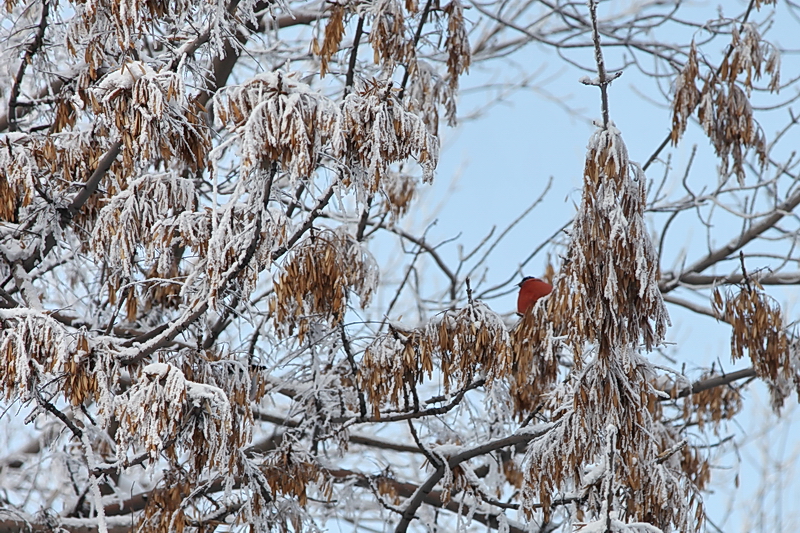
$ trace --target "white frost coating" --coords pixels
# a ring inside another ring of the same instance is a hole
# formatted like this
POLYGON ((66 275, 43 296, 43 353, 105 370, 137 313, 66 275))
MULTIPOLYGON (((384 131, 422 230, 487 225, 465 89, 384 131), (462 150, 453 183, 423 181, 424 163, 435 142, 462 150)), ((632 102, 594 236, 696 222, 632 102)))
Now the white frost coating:
POLYGON ((134 260, 138 250, 143 250, 145 260, 159 259, 158 272, 168 272, 171 267, 172 255, 171 248, 173 236, 172 228, 175 224, 173 220, 181 215, 182 211, 191 207, 195 199, 195 189, 193 180, 176 177, 173 173, 145 175, 131 182, 128 187, 113 197, 100 211, 92 237, 91 246, 97 257, 102 258, 112 270, 125 276, 129 275, 136 265, 134 260))
POLYGON ((514 434, 517 435, 532 435, 534 436, 547 434, 551 429, 558 424, 554 422, 549 422, 547 423, 541 423, 533 425, 530 425, 517 429, 514 434))
MULTIPOLYGON (((626 523, 612 517, 611 522, 611 531, 619 533, 663 533, 663 531, 651 524, 642 522, 626 523)), ((604 517, 596 521, 586 524, 581 525, 579 531, 582 533, 604 533, 608 531, 606 518, 604 517)))
POLYGON ((30 136, 28 134, 20 132, 11 132, 0 135, 0 144, 4 145, 8 145, 13 143, 22 142, 30 136))
POLYGON ((611 226, 611 233, 609 237, 610 242, 615 240, 620 237, 623 242, 627 242, 628 226, 629 223, 622 210, 618 205, 615 205, 609 214, 609 219, 611 226))
POLYGON ((607 129, 598 128, 592 135, 587 146, 587 152, 595 151, 595 163, 601 164, 600 158, 603 154, 602 148, 607 147, 609 153, 617 168, 622 169, 628 162, 628 156, 627 149, 621 138, 621 133, 616 127, 613 121, 609 121, 607 129))
POLYGON ((460 453, 466 449, 462 446, 454 445, 438 445, 433 447, 431 451, 435 454, 442 458, 447 459, 456 455, 460 453))
MULTIPOLYGON (((97 477, 91 474, 89 477, 95 510, 97 514, 98 522, 98 533, 108 533, 104 507, 97 477)), ((88 430, 83 430, 81 437, 81 441, 89 469, 91 471, 96 468, 97 462, 94 452, 92 448, 88 430)), ((80 419, 80 415, 77 413, 77 409, 73 408, 73 414, 75 419, 80 419)))
POLYGON ((170 370, 170 369, 175 368, 170 365, 165 363, 152 363, 145 366, 141 371, 146 375, 150 377, 156 377, 160 379, 166 377, 170 370))
POLYGON ((701 100, 698 106, 698 115, 703 117, 701 124, 706 135, 710 135, 714 129, 714 119, 715 115, 714 110, 714 91, 709 90, 704 92, 702 95, 701 100))
POLYGON ((230 404, 224 392, 220 388, 215 386, 187 381, 186 384, 186 391, 188 398, 190 398, 194 406, 198 407, 202 405, 204 401, 208 401, 213 408, 221 412, 230 411, 230 404))
MULTIPOLYGON (((98 527, 98 518, 85 518, 57 517, 58 523, 70 530, 75 529, 83 529, 90 530, 98 527)), ((108 516, 104 518, 106 525, 113 528, 130 528, 131 524, 131 520, 130 516, 123 515, 121 516, 108 516)), ((35 519, 31 518, 29 521, 33 523, 35 519)))
POLYGON ((375 187, 387 173, 390 164, 403 161, 410 157, 416 158, 423 169, 423 181, 431 181, 438 161, 439 145, 438 138, 430 133, 422 120, 417 115, 407 112, 391 93, 391 87, 374 87, 362 94, 358 93, 350 93, 345 100, 342 111, 343 123, 348 139, 354 148, 350 163, 355 166, 354 178, 360 186, 358 191, 360 196, 375 187))
POLYGON ((25 270, 21 264, 17 264, 13 271, 14 278, 22 296, 27 306, 35 311, 42 312, 43 308, 41 302, 41 296, 38 290, 34 287, 31 275, 25 270))
POLYGON ((132 89, 136 81, 142 78, 153 78, 157 76, 156 71, 146 63, 139 61, 133 61, 124 65, 120 68, 107 74, 99 82, 96 89, 101 97, 106 101, 115 96, 119 91, 132 89))
POLYGON ((232 415, 230 403, 224 391, 216 386, 189 381, 177 367, 163 363, 151 363, 143 368, 142 372, 145 378, 134 384, 125 395, 118 397, 116 403, 116 413, 120 423, 120 430, 117 435, 118 443, 118 459, 123 461, 126 452, 132 444, 143 446, 154 459, 169 442, 178 440, 195 426, 196 417, 209 417, 212 423, 202 422, 203 435, 206 439, 210 463, 224 463, 228 453, 228 442, 232 428, 232 415), (202 409, 189 410, 187 402, 193 407, 202 409))
POLYGON ((0 317, 6 325, 0 332, 0 353, 10 353, 13 358, 16 388, 16 394, 24 401, 30 399, 32 388, 39 386, 32 375, 32 371, 39 374, 38 378, 47 381, 67 371, 67 365, 75 352, 75 335, 66 333, 64 326, 46 314, 29 308, 16 308, 12 309, 0 309, 0 317), (30 342, 33 338, 38 342, 30 342))
POLYGON ((606 282, 604 289, 604 297, 610 302, 616 302, 616 296, 619 290, 617 277, 616 270, 612 268, 606 270, 607 273, 606 282))

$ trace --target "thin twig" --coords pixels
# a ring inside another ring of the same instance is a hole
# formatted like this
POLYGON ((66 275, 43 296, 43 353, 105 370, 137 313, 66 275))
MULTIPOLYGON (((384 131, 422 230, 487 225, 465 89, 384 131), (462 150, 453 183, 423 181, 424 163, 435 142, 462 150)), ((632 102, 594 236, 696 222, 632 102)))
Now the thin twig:
POLYGON ((609 78, 606 71, 601 45, 598 27, 597 12, 597 0, 589 0, 590 15, 592 26, 592 36, 595 54, 595 59, 597 66, 598 77, 596 81, 583 83, 599 86, 601 93, 601 98, 603 125, 603 129, 608 129, 609 121, 609 106, 607 89, 609 84, 615 79, 621 75, 621 71, 609 78))
POLYGON ((73 434, 78 440, 81 440, 83 436, 82 430, 75 425, 66 415, 56 408, 53 404, 41 397, 40 393, 36 389, 35 396, 38 404, 46 410, 58 418, 73 434))
POLYGON ((346 333, 344 324, 340 324, 340 332, 342 344, 351 368, 353 383, 358 395, 360 414, 362 419, 366 418, 367 414, 367 408, 364 395, 358 383, 358 369, 350 343, 346 333))
MULTIPOLYGON (((425 7, 422 14, 421 19, 414 36, 413 45, 413 50, 417 50, 417 46, 421 37, 422 31, 432 4, 432 0, 427 0, 425 7)), ((398 96, 398 100, 402 101, 407 84, 412 69, 407 63, 406 65, 403 79, 400 86, 400 90, 398 96)))
POLYGON ((42 4, 42 11, 36 33, 33 40, 27 46, 10 90, 9 98, 7 107, 8 125, 9 132, 13 132, 17 130, 17 118, 16 113, 17 101, 19 96, 24 75, 27 67, 32 61, 33 57, 43 44, 45 31, 46 31, 50 5, 48 0, 45 0, 42 4))
POLYGON ((357 59, 358 49, 363 30, 364 19, 363 15, 359 17, 357 24, 349 61, 344 90, 344 96, 346 97, 353 89, 355 70, 357 59))

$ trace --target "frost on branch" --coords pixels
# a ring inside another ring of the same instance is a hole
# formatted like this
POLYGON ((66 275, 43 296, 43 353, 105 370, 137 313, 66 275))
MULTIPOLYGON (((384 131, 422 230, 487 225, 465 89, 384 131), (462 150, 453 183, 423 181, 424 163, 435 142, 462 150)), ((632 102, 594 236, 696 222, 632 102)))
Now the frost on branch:
POLYGON ((296 79, 297 73, 277 72, 261 74, 244 84, 221 91, 216 98, 218 118, 237 136, 240 143, 244 167, 248 169, 258 164, 280 163, 285 171, 294 179, 310 177, 316 168, 323 152, 337 159, 345 146, 340 127, 341 117, 339 109, 332 101, 296 79))
POLYGON ((350 290, 359 295, 362 308, 367 306, 378 283, 378 268, 372 255, 357 241, 343 229, 326 230, 312 235, 296 246, 282 268, 282 272, 275 283, 275 295, 270 301, 270 312, 274 314, 278 335, 285 338, 295 335, 301 344, 306 337, 312 325, 319 322, 326 322, 332 327, 340 325, 346 312, 350 290))
POLYGON ((232 433, 232 414, 231 405, 225 392, 218 387, 188 380, 180 369, 168 363, 152 363, 142 369, 141 374, 127 392, 116 400, 115 414, 120 425, 117 435, 119 460, 124 461, 126 451, 133 446, 142 446, 153 461, 164 451, 172 460, 177 459, 177 448, 194 450, 194 469, 201 473, 205 468, 214 467, 231 469, 237 456, 231 453, 230 444, 239 440, 232 433))
POLYGON ((649 383, 653 373, 650 364, 631 347, 615 349, 610 360, 598 358, 586 364, 583 369, 573 374, 552 396, 546 407, 552 411, 556 428, 530 444, 525 460, 525 482, 523 486, 523 508, 530 513, 534 503, 541 503, 547 517, 554 499, 566 489, 585 500, 590 519, 599 518, 610 512, 614 518, 627 522, 646 522, 664 531, 697 531, 703 514, 700 496, 691 480, 682 469, 681 460, 672 454, 680 449, 678 436, 662 431, 662 426, 653 415, 652 394, 649 383), (607 437, 612 427, 614 434, 613 445, 609 448, 607 437), (612 506, 608 507, 608 489, 613 497, 612 506))
POLYGON ((200 168, 205 160, 207 149, 210 144, 206 127, 200 115, 202 111, 195 101, 186 97, 183 76, 170 71, 156 72, 149 64, 139 61, 132 61, 109 73, 87 94, 93 112, 98 115, 97 128, 102 132, 110 132, 112 138, 119 138, 123 144, 123 161, 127 169, 142 168, 143 163, 151 159, 159 158, 168 164, 174 156, 182 163, 194 169, 200 168))
POLYGON ((112 369, 104 364, 104 359, 94 350, 93 344, 83 331, 69 334, 60 323, 47 315, 29 309, 7 310, 0 310, 0 392, 6 401, 19 399, 24 402, 31 400, 36 390, 58 379, 64 379, 61 389, 65 400, 74 405, 79 405, 89 399, 99 401, 102 407, 108 395, 108 381, 112 375, 112 369))
POLYGON ((669 319, 657 284, 660 274, 657 255, 649 236, 643 216, 645 200, 645 177, 639 166, 629 162, 626 148, 620 133, 612 124, 608 129, 598 129, 590 140, 585 164, 582 202, 576 218, 567 257, 548 304, 548 315, 555 318, 554 328, 563 330, 574 350, 581 350, 585 342, 597 344, 599 357, 609 357, 613 347, 637 345, 641 341, 649 352, 664 336, 669 319))
POLYGON ((421 383, 427 374, 429 378, 437 366, 441 373, 442 385, 446 394, 469 386, 477 379, 485 379, 488 386, 494 379, 514 373, 516 369, 511 365, 511 351, 509 335, 501 318, 480 301, 470 303, 464 308, 447 312, 440 318, 419 329, 405 330, 391 326, 389 332, 373 341, 366 349, 359 377, 376 415, 385 404, 400 408, 401 400, 405 398, 406 387, 421 383))

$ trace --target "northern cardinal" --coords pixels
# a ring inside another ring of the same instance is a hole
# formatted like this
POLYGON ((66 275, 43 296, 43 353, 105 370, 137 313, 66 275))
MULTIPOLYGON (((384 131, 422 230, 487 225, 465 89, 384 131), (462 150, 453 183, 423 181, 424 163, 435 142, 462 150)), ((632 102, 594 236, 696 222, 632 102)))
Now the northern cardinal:
POLYGON ((517 302, 517 311, 519 315, 523 315, 533 307, 539 299, 551 293, 553 288, 552 285, 536 277, 526 276, 519 284, 520 289, 517 302))

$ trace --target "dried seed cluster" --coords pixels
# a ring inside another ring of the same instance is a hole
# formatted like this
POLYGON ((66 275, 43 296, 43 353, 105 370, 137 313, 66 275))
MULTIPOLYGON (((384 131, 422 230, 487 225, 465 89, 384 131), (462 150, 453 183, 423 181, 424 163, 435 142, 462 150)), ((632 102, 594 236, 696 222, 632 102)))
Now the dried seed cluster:
POLYGON ((598 357, 609 357, 613 349, 624 346, 637 346, 641 341, 649 352, 664 336, 669 319, 658 285, 660 274, 657 255, 649 236, 643 216, 645 201, 645 177, 639 166, 629 162, 627 151, 619 131, 611 124, 607 129, 598 129, 590 140, 585 164, 582 202, 576 218, 566 260, 548 303, 548 315, 557 322, 556 331, 564 331, 574 351, 580 352, 586 342, 598 345, 598 357))
POLYGON ((540 502, 547 520, 554 496, 567 487, 574 487, 585 497, 588 509, 597 514, 608 504, 607 495, 608 483, 613 483, 613 507, 621 520, 636 522, 647 522, 663 530, 694 531, 699 529, 703 515, 702 500, 679 463, 663 461, 664 453, 680 441, 659 429, 660 425, 649 410, 651 365, 632 347, 612 351, 611 358, 597 358, 572 375, 551 397, 547 407, 552 411, 556 426, 543 437, 532 442, 525 459, 525 482, 523 486, 523 508, 530 514, 540 502), (613 471, 613 480, 603 479, 609 471, 613 471), (673 504, 676 498, 688 504, 677 506, 673 504))
POLYGON ((369 41, 373 49, 373 59, 375 63, 382 65, 384 69, 391 71, 397 63, 413 65, 416 57, 416 49, 414 41, 407 35, 406 14, 404 2, 396 0, 379 0, 368 4, 367 10, 371 18, 371 28, 369 34, 369 41))
POLYGON ((166 477, 157 488, 151 491, 144 510, 140 528, 141 533, 159 533, 165 531, 173 531, 177 533, 182 533, 189 524, 189 518, 186 514, 184 506, 185 500, 192 490, 192 485, 184 479, 175 479, 178 475, 173 471, 167 471, 166 477))
POLYGON ((201 110, 195 101, 186 97, 183 77, 174 72, 168 71, 157 73, 146 62, 132 61, 103 77, 98 84, 86 93, 92 111, 97 115, 99 129, 108 128, 112 137, 121 139, 124 147, 122 153, 124 168, 132 170, 142 168, 153 158, 168 163, 176 156, 183 165, 196 170, 200 164, 206 160, 206 153, 210 144, 207 129, 200 116, 201 110))
POLYGON ((391 172, 391 169, 388 173, 390 178, 384 182, 383 190, 392 220, 396 222, 409 211, 412 201, 416 195, 417 178, 407 174, 391 172))
POLYGON ((463 6, 459 0, 453 0, 443 9, 448 16, 447 29, 447 36, 445 42, 445 47, 447 54, 447 61, 448 83, 453 93, 457 93, 459 76, 468 70, 471 60, 471 52, 463 11, 463 6))
POLYGON ((336 328, 341 323, 347 310, 349 292, 353 290, 360 298, 362 307, 367 306, 378 281, 378 268, 373 258, 360 243, 343 230, 324 230, 303 241, 293 251, 282 268, 282 272, 275 283, 275 293, 269 304, 278 336, 285 338, 296 335, 298 342, 303 343, 316 323, 323 321, 336 328))
POLYGON ((287 495, 297 499, 298 504, 302 506, 306 505, 310 486, 314 485, 321 490, 324 497, 328 498, 332 497, 332 487, 327 480, 323 470, 315 463, 310 455, 302 452, 296 452, 287 447, 270 454, 266 457, 261 470, 267 482, 273 497, 280 495, 287 495))
MULTIPOLYGON (((0 146, 0 220, 17 223, 26 218, 25 214, 33 210, 39 211, 50 208, 33 202, 37 190, 46 192, 47 197, 55 204, 62 204, 66 195, 72 192, 75 183, 84 183, 93 172, 104 151, 100 143, 87 132, 64 132, 57 135, 21 134, 6 135, 0 146)), ((77 221, 92 220, 96 214, 97 199, 90 199, 86 208, 76 216, 77 221)), ((121 163, 112 164, 111 173, 119 171, 121 163)))
POLYGON ((766 294, 757 282, 747 279, 736 294, 729 293, 724 296, 719 289, 714 290, 713 301, 714 309, 721 318, 732 326, 731 345, 733 361, 740 359, 747 353, 759 378, 763 379, 769 385, 774 409, 778 410, 789 393, 792 383, 800 398, 800 364, 794 357, 794 352, 786 332, 780 306, 766 294))
POLYGON ((190 463, 197 473, 213 467, 230 469, 235 463, 235 454, 231 454, 232 443, 243 440, 232 433, 232 411, 228 396, 218 387, 188 380, 180 369, 170 364, 162 363, 153 363, 142 368, 141 374, 127 392, 115 398, 115 415, 120 425, 116 435, 119 460, 124 461, 126 451, 134 447, 142 446, 153 461, 157 461, 161 453, 165 453, 171 460, 177 461, 179 449, 190 450, 204 449, 204 453, 194 453, 190 463), (140 405, 147 405, 148 409, 141 409, 140 405))
POLYGON ((405 110, 400 101, 395 97, 392 85, 373 80, 362 91, 348 95, 344 103, 342 127, 347 141, 347 148, 344 154, 353 177, 361 190, 373 193, 377 191, 391 163, 404 161, 410 158, 415 158, 422 168, 423 181, 431 181, 438 161, 439 139, 430 133, 422 120, 416 115, 405 110))
POLYGON ((160 226, 167 224, 185 210, 193 211, 196 201, 195 187, 192 180, 177 177, 170 174, 147 174, 134 180, 125 188, 109 199, 98 214, 89 246, 98 258, 104 260, 113 273, 109 283, 118 283, 119 278, 131 278, 137 265, 137 255, 143 255, 144 259, 156 262, 156 273, 165 274, 171 270, 174 262, 170 252, 176 237, 172 232, 164 232, 160 226))
MULTIPOLYGON (((425 12, 420 12, 417 1, 382 0, 365 5, 353 3, 336 4, 332 6, 321 44, 317 38, 313 39, 311 49, 320 59, 322 76, 329 72, 331 59, 339 50, 348 18, 357 15, 373 49, 374 60, 387 72, 391 72, 399 65, 405 66, 408 75, 404 101, 409 110, 417 112, 432 133, 438 131, 438 105, 445 105, 447 123, 454 126, 456 119, 456 102, 455 95, 458 89, 460 75, 467 71, 471 61, 471 52, 463 5, 459 0, 450 1, 441 9, 429 9, 425 12), (446 74, 440 75, 432 65, 418 56, 419 37, 417 33, 421 16, 428 20, 440 16, 441 12, 446 18, 443 31, 446 74)), ((343 63, 341 69, 349 66, 343 63)))
MULTIPOLYGON (((687 397, 683 405, 683 416, 687 423, 696 423, 701 429, 708 423, 712 424, 716 433, 721 422, 732 419, 742 408, 742 398, 738 387, 732 385, 716 387, 694 393, 687 397)), ((703 373, 699 379, 700 382, 720 375, 717 371, 712 370, 703 373)))
POLYGON ((455 126, 457 110, 455 95, 450 84, 427 62, 421 59, 416 62, 415 74, 411 78, 406 90, 408 108, 419 116, 427 126, 428 130, 435 134, 438 132, 439 120, 439 107, 443 104, 445 111, 445 118, 449 126, 455 126))
POLYGON ((93 356, 88 337, 82 331, 75 335, 69 335, 61 324, 47 315, 28 309, 0 311, 0 376, 0 396, 7 402, 18 400, 25 402, 31 400, 35 391, 48 383, 53 375, 65 380, 61 388, 67 402, 78 406, 88 399, 101 401, 101 394, 108 394, 106 380, 111 377, 110 369, 98 367, 100 363, 93 356))
POLYGON ((341 118, 339 108, 330 100, 307 85, 296 80, 294 75, 279 71, 261 74, 240 86, 230 87, 218 93, 215 97, 218 120, 226 124, 241 139, 241 151, 245 169, 263 163, 279 162, 293 179, 310 176, 316 168, 324 149, 335 156, 341 152, 343 141, 340 125, 341 118))
POLYGON ((346 10, 345 4, 333 4, 330 9, 330 13, 327 24, 324 31, 324 37, 322 45, 320 47, 318 40, 314 38, 311 45, 313 53, 319 56, 320 60, 320 77, 325 77, 329 70, 329 62, 333 55, 338 52, 341 41, 344 35, 344 21, 346 10))
POLYGON ((742 185, 745 177, 744 162, 745 149, 754 149, 762 164, 766 163, 766 142, 762 129, 755 120, 749 98, 754 82, 765 72, 771 76, 769 87, 770 91, 778 91, 780 86, 780 58, 777 48, 762 40, 755 25, 746 23, 741 33, 734 26, 730 50, 717 70, 709 69, 705 75, 701 75, 698 63, 696 45, 692 44, 689 57, 677 80, 673 106, 673 126, 671 134, 672 142, 676 144, 685 130, 689 118, 697 108, 698 119, 721 160, 721 173, 727 177, 730 168, 742 185), (702 91, 697 88, 697 81, 703 81, 702 91))
MULTIPOLYGON (((610 508, 625 522, 646 522, 664 530, 693 531, 699 529, 704 511, 697 490, 679 460, 665 460, 679 450, 679 436, 664 429, 655 415, 659 412, 652 391, 653 369, 647 360, 639 354, 640 345, 648 351, 662 341, 669 320, 658 285, 659 273, 658 260, 644 222, 645 178, 640 168, 630 162, 620 132, 611 124, 596 131, 589 143, 585 164, 582 202, 573 227, 568 252, 560 274, 554 280, 553 292, 526 314, 515 332, 517 360, 527 369, 536 369, 544 386, 551 386, 557 378, 557 352, 565 341, 575 363, 563 384, 548 396, 516 394, 515 402, 531 411, 544 398, 544 409, 551 413, 555 428, 531 444, 524 463, 523 509, 530 514, 541 505, 547 521, 554 496, 568 487, 585 497, 586 507, 596 517, 610 508), (675 507, 671 503, 676 496, 689 504, 675 507)), ((520 380, 517 390, 524 390, 525 380, 520 380)))
POLYGON ((278 72, 261 75, 244 85, 224 91, 218 99, 218 115, 241 140, 241 149, 245 167, 249 168, 258 163, 279 162, 293 180, 311 177, 323 155, 337 161, 344 159, 344 184, 356 183, 361 201, 368 195, 377 192, 391 165, 414 157, 422 167, 424 180, 431 180, 438 160, 438 139, 427 131, 424 122, 416 115, 405 110, 394 94, 392 86, 373 80, 362 91, 348 94, 341 108, 305 84, 294 80, 292 76, 278 72))
POLYGON ((481 302, 473 302, 461 309, 447 312, 438 319, 419 329, 404 330, 391 326, 388 333, 377 338, 366 348, 360 369, 359 380, 376 414, 386 405, 408 407, 411 401, 410 390, 432 374, 435 368, 439 368, 445 393, 470 385, 479 374, 490 384, 492 380, 506 376, 513 372, 511 343, 508 332, 500 317, 481 302))

